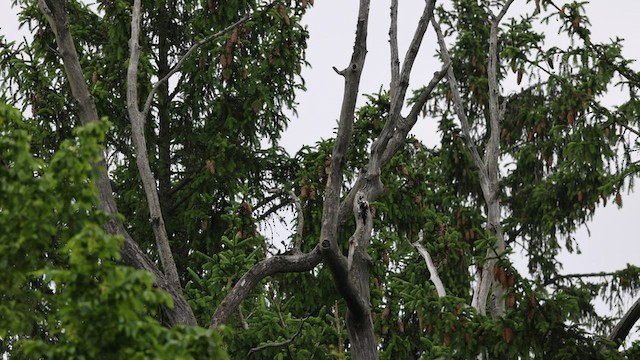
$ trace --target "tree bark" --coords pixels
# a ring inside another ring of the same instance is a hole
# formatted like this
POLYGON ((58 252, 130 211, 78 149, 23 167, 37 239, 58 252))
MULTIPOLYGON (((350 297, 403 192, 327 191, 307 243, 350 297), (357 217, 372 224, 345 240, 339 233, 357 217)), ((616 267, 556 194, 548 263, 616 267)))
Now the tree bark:
POLYGON ((352 133, 356 102, 361 76, 365 61, 367 50, 366 46, 370 0, 360 0, 353 53, 348 67, 338 73, 344 77, 345 83, 337 136, 332 155, 330 165, 327 169, 328 177, 323 205, 322 224, 320 235, 320 247, 324 262, 331 272, 336 288, 347 304, 347 323, 353 359, 377 359, 377 348, 371 318, 369 299, 369 265, 366 259, 366 248, 355 251, 354 245, 364 245, 356 238, 350 245, 350 255, 348 261, 341 252, 337 237, 337 231, 339 223, 340 193, 343 181, 343 172, 346 161, 346 156, 352 133))
POLYGON ((322 222, 320 236, 320 245, 324 261, 332 273, 336 287, 347 303, 348 307, 360 313, 366 311, 366 306, 357 292, 348 275, 347 262, 339 247, 337 239, 338 217, 340 198, 346 154, 352 134, 356 101, 358 94, 360 79, 366 56, 366 42, 370 0, 361 0, 358 14, 356 36, 353 53, 348 68, 338 72, 344 77, 345 84, 337 136, 329 166, 326 170, 328 176, 323 207, 322 222))
POLYGON ((349 242, 349 250, 348 265, 349 275, 357 291, 366 307, 365 311, 355 311, 351 308, 347 308, 346 323, 351 345, 351 354, 353 359, 377 359, 377 344, 372 321, 370 302, 370 275, 371 259, 367 252, 373 227, 373 221, 369 205, 367 201, 365 192, 360 192, 356 197, 353 207, 353 211, 356 223, 356 229, 349 242))

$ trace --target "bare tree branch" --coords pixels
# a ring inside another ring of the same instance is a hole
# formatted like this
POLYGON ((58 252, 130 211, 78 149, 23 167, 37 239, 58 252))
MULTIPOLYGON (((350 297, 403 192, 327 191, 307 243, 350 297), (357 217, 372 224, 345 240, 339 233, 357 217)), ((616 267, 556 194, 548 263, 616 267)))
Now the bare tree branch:
POLYGON ((244 299, 248 296, 249 292, 265 277, 279 273, 303 272, 311 270, 317 266, 322 259, 319 246, 316 246, 311 252, 303 254, 283 255, 277 255, 263 260, 259 262, 240 278, 218 306, 210 322, 209 328, 212 329, 226 322, 230 316, 244 299))
MULTIPOLYGON (((499 150, 501 114, 499 100, 500 90, 498 82, 498 31, 499 21, 506 11, 508 4, 501 11, 502 16, 491 20, 490 29, 488 60, 489 115, 487 126, 490 130, 490 136, 486 151, 486 170, 489 182, 483 186, 483 192, 487 209, 487 219, 490 235, 496 238, 495 247, 488 249, 487 257, 490 252, 499 256, 504 252, 505 248, 504 236, 501 223, 501 208, 499 200, 499 150)), ((483 267, 482 280, 477 286, 477 293, 484 299, 484 294, 492 285, 493 271, 498 259, 492 258, 491 260, 487 260, 483 267)), ((501 284, 496 283, 493 287, 494 299, 493 315, 502 316, 506 310, 504 300, 505 290, 501 284)))
POLYGON ((515 0, 508 0, 503 6, 500 12, 493 20, 494 21, 497 23, 499 23, 506 14, 509 8, 514 1, 515 0))
MULTIPOLYGON (((450 63, 444 65, 440 71, 436 72, 427 86, 423 90, 414 104, 408 116, 404 119, 400 114, 394 115, 400 117, 394 130, 384 146, 378 146, 372 147, 372 152, 370 160, 366 170, 362 171, 355 183, 341 203, 339 211, 339 221, 342 225, 351 215, 351 209, 357 192, 361 190, 365 184, 372 184, 379 181, 379 176, 380 169, 386 165, 397 151, 401 148, 405 141, 406 137, 417 121, 421 109, 430 97, 433 90, 446 74, 450 63)), ((377 195, 374 191, 368 197, 368 201, 373 201, 377 195)), ((382 189, 382 183, 373 187, 382 189)))
POLYGON ((397 36, 398 26, 398 0, 392 0, 390 10, 390 26, 389 35, 390 39, 391 83, 391 88, 396 88, 398 83, 399 75, 399 69, 400 63, 399 59, 398 40, 397 36))
POLYGON ((427 0, 420 19, 419 20, 413 38, 405 55, 399 77, 396 84, 392 84, 391 91, 390 118, 393 122, 392 125, 395 125, 395 121, 400 118, 400 113, 405 101, 407 91, 409 84, 409 80, 412 69, 414 63, 430 21, 433 17, 433 12, 435 5, 435 0, 427 0))
POLYGON ((444 286, 438 274, 436 266, 435 266, 429 253, 426 249, 422 244, 423 238, 423 232, 421 229, 419 235, 419 240, 411 244, 417 249, 417 250, 424 259, 426 263, 428 269, 430 273, 430 279, 435 287, 439 297, 446 297, 446 291, 444 286))
POLYGON ((640 297, 629 309, 623 316, 613 329, 609 336, 609 339, 617 343, 621 343, 625 340, 633 326, 640 318, 640 297))
POLYGON ((127 108, 132 128, 131 134, 136 156, 136 162, 142 181, 149 208, 152 226, 154 233, 158 252, 163 269, 168 281, 172 283, 177 289, 181 287, 176 265, 171 250, 160 205, 158 191, 156 185, 156 180, 151 170, 147 153, 147 147, 144 132, 144 119, 138 108, 139 99, 138 90, 138 67, 140 55, 140 47, 138 43, 140 34, 141 10, 141 0, 134 0, 131 23, 131 36, 129 42, 130 55, 127 73, 127 108))
POLYGON ((397 125, 397 129, 384 152, 383 152, 380 163, 383 167, 390 161, 393 156, 404 144, 408 134, 416 123, 418 119, 418 116, 425 103, 430 99, 432 91, 448 72, 448 68, 452 65, 446 62, 440 70, 434 73, 433 77, 427 86, 423 89, 410 110, 410 111, 406 118, 401 118, 397 125))
MULTIPOLYGON (((465 107, 461 97, 458 84, 454 72, 453 67, 448 67, 447 79, 451 91, 455 109, 461 124, 463 135, 463 139, 472 156, 474 163, 479 170, 480 176, 486 178, 487 174, 485 166, 472 139, 470 127, 465 111, 465 107)), ((436 33, 440 49, 440 53, 444 63, 450 63, 452 62, 446 45, 444 37, 439 24, 433 17, 432 19, 432 24, 436 33)))
MULTIPOLYGON (((486 170, 490 183, 496 183, 498 174, 498 155, 500 130, 499 107, 499 95, 500 91, 498 83, 497 72, 497 46, 498 38, 497 34, 498 28, 498 23, 492 20, 490 28, 488 64, 488 75, 489 105, 489 113, 488 126, 490 130, 490 137, 486 151, 486 170)), ((494 192, 491 196, 497 195, 494 192)), ((492 192, 496 190, 491 188, 492 192)))
MULTIPOLYGON (((109 233, 123 236, 124 242, 121 252, 124 262, 137 268, 149 271, 155 276, 157 286, 167 291, 172 295, 174 302, 174 307, 165 311, 170 325, 180 324, 197 325, 196 320, 192 310, 182 294, 181 288, 176 288, 172 283, 167 281, 166 277, 138 246, 125 229, 117 217, 118 212, 104 159, 98 163, 93 165, 99 170, 99 177, 96 183, 100 198, 99 207, 108 214, 112 215, 110 220, 105 224, 105 228, 109 233)), ((82 124, 87 124, 99 120, 94 100, 87 86, 70 31, 64 0, 39 0, 39 7, 49 23, 55 35, 59 53, 62 58, 65 72, 71 88, 73 96, 78 104, 79 111, 78 115, 82 124)))
POLYGON ((404 130, 405 128, 413 126, 417 120, 419 114, 426 103, 431 97, 431 94, 436 85, 446 76, 451 63, 445 63, 439 71, 435 72, 432 78, 427 86, 423 89, 411 108, 410 111, 405 120, 406 124, 400 124, 399 127, 404 130))
MULTIPOLYGON (((396 131, 397 124, 402 118, 401 111, 404 104, 409 83, 409 77, 423 38, 429 25, 429 21, 433 16, 433 12, 435 4, 435 0, 427 0, 421 17, 417 25, 413 38, 405 55, 399 75, 395 82, 391 84, 390 92, 391 96, 389 115, 379 136, 373 143, 371 147, 371 157, 367 168, 368 176, 374 178, 379 174, 382 167, 380 161, 389 141, 394 135, 396 131)), ((378 196, 374 191, 371 196, 378 196)))
POLYGON ((345 257, 341 252, 337 242, 337 235, 340 195, 343 179, 343 172, 346 161, 346 154, 353 130, 353 124, 360 80, 366 57, 367 50, 366 46, 370 0, 360 0, 354 47, 349 66, 341 72, 344 77, 345 84, 337 135, 332 155, 324 199, 321 230, 320 235, 320 245, 324 260, 332 274, 336 287, 345 300, 349 309, 359 316, 368 316, 368 306, 355 288, 350 277, 345 257))

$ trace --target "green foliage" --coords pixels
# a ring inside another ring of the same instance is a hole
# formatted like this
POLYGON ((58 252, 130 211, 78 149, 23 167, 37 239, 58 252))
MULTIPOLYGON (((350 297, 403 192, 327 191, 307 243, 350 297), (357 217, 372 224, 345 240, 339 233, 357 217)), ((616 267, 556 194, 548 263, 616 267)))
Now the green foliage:
POLYGON ((198 328, 164 328, 154 316, 160 306, 172 306, 170 296, 153 286, 154 279, 150 273, 117 264, 121 240, 105 233, 100 224, 107 218, 94 207, 98 200, 94 183, 95 175, 92 165, 101 157, 102 145, 109 122, 102 121, 74 130, 75 137, 64 141, 48 162, 34 158, 30 150, 30 137, 24 129, 25 124, 16 109, 0 103, 0 195, 0 271, 5 274, 0 281, 0 316, 3 320, 0 332, 5 350, 14 356, 57 359, 92 358, 192 358, 206 354, 212 358, 225 358, 218 334, 198 328))

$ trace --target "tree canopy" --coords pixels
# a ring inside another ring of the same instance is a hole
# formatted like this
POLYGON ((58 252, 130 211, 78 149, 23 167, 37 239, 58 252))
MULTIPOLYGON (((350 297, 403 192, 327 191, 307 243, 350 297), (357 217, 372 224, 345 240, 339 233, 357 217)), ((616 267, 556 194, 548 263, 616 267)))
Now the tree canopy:
POLYGON ((349 62, 345 69, 334 69, 344 80, 343 99, 334 135, 288 154, 279 141, 296 111, 296 94, 306 89, 302 75, 309 32, 302 22, 315 1, 207 0, 98 0, 94 5, 75 0, 15 1, 23 23, 33 36, 22 42, 9 42, 0 35, 0 241, 0 350, 11 358, 140 358, 325 359, 546 358, 630 359, 640 356, 640 343, 626 338, 640 316, 640 300, 613 316, 596 312, 594 302, 603 297, 610 305, 621 304, 622 296, 638 296, 640 270, 635 263, 612 273, 563 274, 557 256, 563 247, 572 252, 578 244, 572 235, 609 201, 622 206, 622 193, 631 188, 640 169, 638 158, 640 76, 622 55, 622 41, 594 42, 582 2, 426 0, 413 35, 398 32, 398 0, 390 0, 389 39, 368 37, 370 0, 359 0, 352 54, 330 54, 349 62), (391 81, 356 107, 369 42, 389 41, 391 81), (412 90, 408 87, 419 49, 431 40, 440 63, 431 80, 412 90), (430 148, 410 133, 415 124, 425 117, 438 122, 439 144, 430 148), (607 106, 602 97, 617 86, 624 88, 624 99, 616 106, 607 106), (525 251, 529 272, 520 274, 513 264, 515 251, 525 251), (274 239, 269 228, 280 221, 291 230, 286 239, 274 239), (566 46, 549 45, 546 31, 551 28, 568 41, 566 46), (399 53, 398 38, 408 36, 407 53, 399 53), (517 91, 505 91, 515 81, 517 91))

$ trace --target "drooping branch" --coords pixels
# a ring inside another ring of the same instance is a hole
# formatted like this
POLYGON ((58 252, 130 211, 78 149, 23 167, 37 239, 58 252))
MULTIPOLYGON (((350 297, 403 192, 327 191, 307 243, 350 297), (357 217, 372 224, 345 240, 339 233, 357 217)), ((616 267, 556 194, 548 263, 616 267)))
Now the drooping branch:
POLYGON ((640 318, 640 297, 629 309, 623 316, 616 325, 610 334, 609 339, 617 343, 621 343, 625 340, 632 328, 637 322, 640 318))
POLYGON ((144 118, 139 109, 138 80, 138 68, 141 50, 139 43, 141 15, 141 0, 134 0, 131 23, 131 36, 129 42, 130 54, 127 73, 127 107, 131 125, 131 135, 136 157, 136 162, 142 181, 149 208, 152 226, 155 237, 158 252, 163 269, 168 281, 174 285, 177 289, 181 287, 176 265, 172 254, 161 208, 155 178, 151 170, 148 158, 146 141, 144 131, 144 118))
POLYGON ((423 233, 422 229, 419 233, 419 240, 411 244, 417 249, 417 250, 424 259, 426 263, 428 269, 430 273, 430 280, 434 285, 436 289, 437 293, 439 297, 446 297, 446 290, 440 278, 436 268, 429 253, 426 248, 422 245, 423 237, 423 233))
POLYGON ((561 280, 567 279, 570 281, 574 279, 580 279, 596 277, 611 277, 620 276, 620 271, 607 272, 601 271, 603 272, 583 273, 560 274, 545 280, 543 283, 544 286, 548 286, 554 284, 559 284, 561 280))
MULTIPOLYGON (((99 207, 112 217, 105 225, 105 229, 111 234, 120 235, 125 239, 121 250, 122 258, 125 263, 140 269, 150 271, 155 277, 157 286, 167 291, 172 295, 175 307, 166 309, 167 322, 172 325, 180 324, 191 325, 196 325, 196 320, 191 308, 184 298, 180 289, 176 289, 171 283, 167 281, 164 275, 157 267, 136 244, 117 217, 118 212, 104 158, 94 165, 99 171, 99 175, 96 185, 99 193, 100 201, 99 207)), ((44 14, 54 33, 58 50, 63 62, 65 73, 71 88, 72 94, 78 105, 78 114, 81 124, 87 124, 99 120, 94 99, 90 93, 84 78, 74 43, 70 31, 64 0, 39 0, 40 11, 44 14)))
POLYGON ((209 327, 211 329, 215 328, 222 324, 226 323, 229 317, 257 284, 266 277, 279 273, 303 272, 311 270, 319 264, 322 258, 319 246, 316 246, 311 252, 303 254, 283 255, 274 256, 263 260, 259 262, 240 278, 218 306, 211 320, 209 327))

